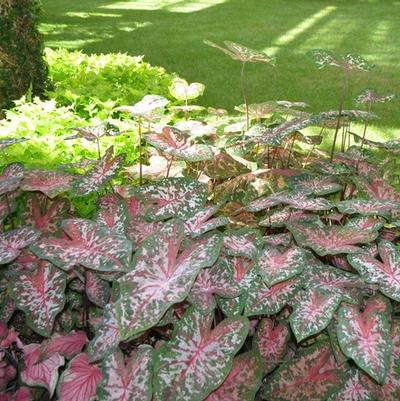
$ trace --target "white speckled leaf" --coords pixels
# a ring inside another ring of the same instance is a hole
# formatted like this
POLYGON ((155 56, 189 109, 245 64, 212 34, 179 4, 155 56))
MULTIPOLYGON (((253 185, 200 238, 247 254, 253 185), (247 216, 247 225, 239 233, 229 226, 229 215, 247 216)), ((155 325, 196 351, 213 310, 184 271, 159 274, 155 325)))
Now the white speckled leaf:
MULTIPOLYGON (((365 386, 363 384, 360 378, 362 374, 358 369, 352 369, 349 374, 342 388, 327 399, 327 401, 375 401, 376 399, 372 391, 365 386)), ((381 399, 386 401, 386 399, 381 399)))
POLYGON ((124 357, 121 351, 119 350, 105 357, 102 362, 103 380, 99 385, 97 392, 98 397, 98 401, 150 401, 152 396, 152 376, 153 350, 151 346, 142 345, 128 357, 124 357))
POLYGON ((365 216, 381 216, 386 218, 390 218, 392 214, 395 210, 399 210, 400 206, 400 203, 391 201, 386 201, 377 199, 373 200, 359 199, 353 199, 349 200, 338 202, 337 207, 340 212, 346 214, 359 214, 365 216))
POLYGON ((263 241, 260 233, 258 230, 245 228, 233 231, 229 231, 224 234, 223 241, 223 249, 226 254, 232 256, 243 256, 252 259, 256 258, 263 245, 263 241))
POLYGON ((19 186, 23 177, 24 171, 23 165, 19 163, 14 163, 9 165, 4 169, 3 173, 0 177, 0 195, 10 192, 15 191, 19 186))
POLYGON ((10 285, 10 293, 18 308, 25 312, 28 325, 35 331, 41 335, 46 337, 50 336, 53 328, 54 321, 58 313, 63 309, 65 301, 66 274, 48 262, 42 261, 36 271, 23 273, 17 276, 10 285))
POLYGON ((247 319, 242 317, 224 319, 215 329, 211 330, 213 315, 204 316, 194 308, 190 308, 177 325, 171 340, 164 344, 157 354, 155 362, 154 401, 200 401, 205 399, 211 392, 221 385, 231 369, 233 357, 241 347, 248 333, 249 323, 247 319))

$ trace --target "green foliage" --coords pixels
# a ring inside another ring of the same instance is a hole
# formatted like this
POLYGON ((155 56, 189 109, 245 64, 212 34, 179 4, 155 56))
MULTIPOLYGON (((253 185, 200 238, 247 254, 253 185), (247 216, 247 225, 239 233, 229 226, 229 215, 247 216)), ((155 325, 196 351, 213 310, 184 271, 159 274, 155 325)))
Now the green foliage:
POLYGON ((61 105, 71 105, 78 114, 84 117, 91 117, 109 109, 110 105, 132 104, 138 102, 145 95, 151 93, 171 98, 168 90, 174 76, 169 74, 161 67, 154 67, 143 61, 143 57, 139 56, 135 57, 120 53, 87 55, 79 51, 70 52, 65 49, 54 50, 46 49, 46 58, 50 67, 50 75, 54 83, 54 89, 47 94, 61 105))
POLYGON ((29 92, 36 96, 42 95, 44 91, 49 86, 48 77, 48 68, 43 58, 43 48, 41 38, 37 29, 38 20, 37 16, 40 10, 41 3, 37 0, 9 0, 0 2, 0 109, 12 106, 12 101, 29 92))

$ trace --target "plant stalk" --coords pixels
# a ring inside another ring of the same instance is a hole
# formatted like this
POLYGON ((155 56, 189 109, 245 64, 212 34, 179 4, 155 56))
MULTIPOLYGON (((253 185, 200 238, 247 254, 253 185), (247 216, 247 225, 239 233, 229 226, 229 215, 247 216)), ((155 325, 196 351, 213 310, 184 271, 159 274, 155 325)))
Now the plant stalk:
POLYGON ((245 106, 246 118, 246 131, 250 130, 249 129, 249 111, 248 102, 245 89, 245 85, 244 74, 245 66, 246 62, 242 62, 242 64, 240 76, 240 82, 241 90, 245 106))

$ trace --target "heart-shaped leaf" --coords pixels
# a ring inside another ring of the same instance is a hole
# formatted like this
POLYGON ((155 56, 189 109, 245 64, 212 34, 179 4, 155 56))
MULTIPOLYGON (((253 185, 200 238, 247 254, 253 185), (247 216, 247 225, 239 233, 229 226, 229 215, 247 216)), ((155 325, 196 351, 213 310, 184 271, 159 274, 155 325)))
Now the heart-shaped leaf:
POLYGON ((65 300, 66 274, 61 271, 48 262, 43 261, 36 271, 24 273, 17 276, 12 282, 10 286, 10 293, 18 308, 25 312, 28 325, 39 334, 46 337, 50 336, 56 316, 64 307, 65 300))
POLYGON ((325 342, 319 342, 314 345, 303 349, 299 353, 295 358, 290 359, 286 362, 272 375, 262 393, 264 399, 272 401, 318 401, 325 400, 328 395, 333 391, 341 388, 343 377, 343 368, 337 364, 331 350, 329 343, 325 342))
POLYGON ((179 252, 184 236, 183 225, 179 221, 174 221, 161 227, 160 232, 149 237, 142 245, 135 255, 135 260, 131 272, 119 279, 121 297, 114 305, 117 314, 122 340, 153 326, 158 322, 170 306, 185 299, 195 279, 202 268, 213 265, 217 259, 221 248, 221 239, 217 234, 203 238, 194 242, 180 254, 179 252))
POLYGON ((220 387, 208 396, 205 401, 235 401, 254 400, 256 393, 261 385, 262 375, 262 367, 258 355, 252 352, 246 352, 234 358, 232 368, 228 376, 220 387))
POLYGON ((68 359, 70 359, 81 352, 83 347, 85 346, 88 341, 85 331, 73 331, 68 334, 64 335, 56 335, 44 343, 42 347, 42 354, 49 356, 55 353, 59 353, 60 354, 68 359))
POLYGON ((3 173, 0 177, 0 195, 10 192, 15 191, 19 186, 23 178, 24 174, 24 169, 22 164, 18 163, 14 163, 9 165, 4 169, 3 173))
POLYGON ((186 101, 190 100, 195 99, 203 94, 205 87, 202 83, 192 83, 189 85, 187 81, 181 78, 174 78, 170 87, 169 88, 170 93, 176 100, 188 102, 186 101))
POLYGON ((96 395, 96 389, 103 376, 102 371, 97 367, 89 363, 87 355, 83 353, 76 355, 76 357, 70 361, 66 369, 62 374, 60 378, 57 390, 58 398, 59 401, 91 401, 95 399, 96 395))
POLYGON ((384 217, 388 219, 391 218, 392 213, 400 209, 400 203, 391 201, 375 200, 355 199, 350 200, 342 201, 337 204, 338 211, 345 214, 359 214, 365 216, 380 216, 384 217))
POLYGON ((338 183, 336 178, 331 176, 308 176, 295 178, 289 182, 289 186, 294 190, 311 194, 313 195, 322 196, 337 192, 342 190, 342 186, 338 183))
POLYGON ((290 331, 287 325, 279 323, 274 324, 272 319, 265 318, 261 320, 257 328, 257 330, 253 339, 253 345, 262 356, 264 375, 275 369, 275 367, 279 365, 287 352, 287 344, 290 339, 290 331))
POLYGON ((80 137, 92 142, 97 140, 103 137, 112 137, 120 135, 121 133, 118 128, 106 122, 96 126, 78 127, 73 129, 78 134, 66 139, 74 139, 80 137))
POLYGON ((99 385, 97 393, 98 397, 98 401, 150 401, 152 397, 152 373, 153 349, 149 346, 142 345, 126 359, 120 350, 119 350, 105 357, 102 363, 103 380, 99 385))
POLYGON ((205 316, 191 307, 178 324, 170 341, 163 345, 156 356, 155 364, 154 401, 182 401, 186 400, 197 401, 204 400, 210 393, 221 385, 231 369, 233 357, 241 347, 248 333, 249 327, 248 321, 245 317, 229 318, 224 320, 212 331, 211 327, 213 319, 213 314, 205 316))
POLYGON ((319 217, 314 214, 305 212, 304 210, 294 210, 290 207, 286 207, 281 210, 275 211, 269 214, 267 213, 264 219, 259 222, 259 226, 274 227, 285 227, 287 223, 316 223, 319 221, 319 217))
POLYGON ((381 292, 390 298, 400 302, 400 254, 397 250, 395 245, 387 241, 381 241, 378 247, 380 257, 382 262, 376 259, 368 253, 361 253, 354 255, 349 255, 348 259, 350 263, 368 283, 378 284, 381 292))
POLYGON ((358 311, 356 306, 343 305, 339 310, 337 330, 337 334, 340 346, 345 355, 354 360, 357 365, 366 372, 379 383, 384 383, 390 364, 392 343, 390 335, 390 325, 386 315, 378 310, 372 312, 369 307, 362 313, 358 311))
POLYGON ((166 98, 158 95, 145 95, 142 100, 137 103, 133 106, 122 106, 115 109, 121 111, 129 112, 136 117, 141 117, 150 120, 154 118, 154 117, 158 117, 165 107, 169 102, 166 98))
POLYGON ((32 227, 27 226, 27 227, 18 228, 14 230, 6 232, 7 233, 0 234, 0 265, 8 263, 12 261, 18 257, 22 250, 24 248, 37 241, 41 234, 38 230, 32 227))
POLYGON ((103 307, 107 304, 110 297, 110 287, 108 282, 104 280, 95 272, 87 271, 86 274, 86 284, 85 288, 86 294, 89 300, 94 304, 98 306, 103 307))
POLYGON ((259 230, 244 228, 233 231, 229 231, 225 232, 223 239, 223 249, 226 254, 232 256, 243 256, 252 259, 256 258, 263 243, 259 230))
POLYGON ((277 248, 266 246, 260 253, 258 261, 258 266, 261 276, 269 287, 293 277, 301 273, 306 266, 307 258, 306 252, 302 248, 296 247, 292 247, 286 250, 281 251, 277 248))
POLYGON ((111 146, 97 163, 85 176, 77 178, 74 183, 74 191, 79 196, 83 196, 99 190, 102 187, 108 182, 114 178, 123 165, 125 158, 125 154, 113 157, 113 147, 111 146))
POLYGON ((382 96, 377 94, 375 90, 373 89, 368 88, 358 95, 356 99, 355 99, 357 103, 365 104, 372 103, 384 103, 393 100, 395 96, 394 94, 384 95, 382 96))
POLYGON ((84 219, 70 219, 62 221, 62 228, 68 237, 64 238, 44 238, 31 247, 31 250, 38 256, 43 259, 48 259, 57 266, 67 271, 71 269, 76 265, 80 264, 90 269, 107 272, 108 271, 115 271, 119 272, 127 270, 130 262, 132 250, 132 246, 131 242, 120 236, 115 234, 111 234, 91 221, 84 219))

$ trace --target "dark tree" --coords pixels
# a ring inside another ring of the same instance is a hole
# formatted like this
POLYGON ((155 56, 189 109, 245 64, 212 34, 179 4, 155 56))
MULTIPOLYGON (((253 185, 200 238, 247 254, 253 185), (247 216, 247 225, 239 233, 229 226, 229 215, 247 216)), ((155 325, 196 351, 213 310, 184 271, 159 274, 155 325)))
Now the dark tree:
POLYGON ((0 110, 12 106, 12 101, 18 99, 29 91, 35 96, 41 96, 49 85, 48 76, 48 68, 46 63, 43 58, 43 44, 37 27, 38 19, 38 15, 41 9, 40 1, 36 0, 0 0, 0 110))

